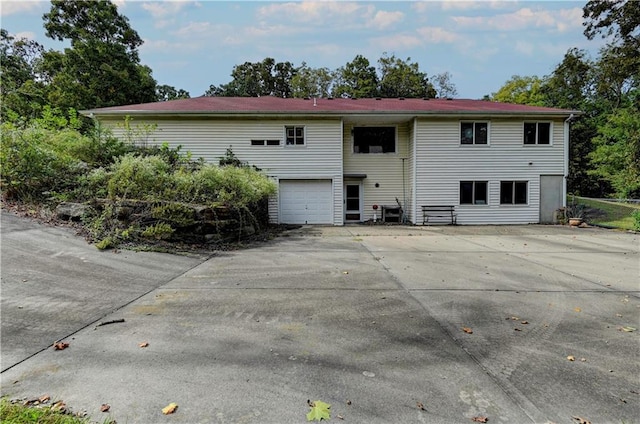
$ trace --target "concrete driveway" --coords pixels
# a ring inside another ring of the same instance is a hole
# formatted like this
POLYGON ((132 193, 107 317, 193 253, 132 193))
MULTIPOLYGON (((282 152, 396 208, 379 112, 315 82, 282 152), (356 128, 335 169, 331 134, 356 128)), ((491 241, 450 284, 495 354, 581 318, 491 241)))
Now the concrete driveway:
POLYGON ((155 254, 138 262, 138 253, 99 253, 60 229, 31 229, 32 223, 2 218, 2 394, 12 397, 36 397, 46 394, 64 400, 76 410, 85 410, 98 422, 110 416, 120 423, 306 423, 307 399, 330 402, 333 422, 372 423, 465 423, 476 417, 488 417, 490 423, 576 423, 575 416, 594 422, 636 423, 640 414, 640 239, 637 234, 550 226, 493 227, 307 227, 289 232, 271 242, 245 250, 219 253, 209 260, 155 254), (48 291, 32 293, 18 266, 6 266, 24 246, 23 236, 34 230, 40 242, 66 252, 68 243, 78 252, 42 263, 37 253, 29 257, 30 266, 40 269, 43 282, 51 272, 51 291, 60 278, 82 264, 78 257, 99 261, 116 256, 128 271, 118 284, 103 292, 109 281, 87 274, 72 285, 79 301, 50 307, 48 291), (15 309, 12 305, 38 305, 52 328, 79 304, 77 331, 63 332, 70 347, 58 352, 48 347, 58 334, 21 352, 14 349, 33 329, 5 333, 5 323, 28 308, 15 309), (160 410, 172 401, 180 405, 176 413, 165 417, 160 410), (120 323, 96 327, 96 320, 125 319, 120 323), (112 299, 100 314, 91 312, 107 299, 112 299), (108 413, 98 412, 103 402, 112 405, 108 413), (29 227, 21 232, 11 230, 12 226, 29 227))

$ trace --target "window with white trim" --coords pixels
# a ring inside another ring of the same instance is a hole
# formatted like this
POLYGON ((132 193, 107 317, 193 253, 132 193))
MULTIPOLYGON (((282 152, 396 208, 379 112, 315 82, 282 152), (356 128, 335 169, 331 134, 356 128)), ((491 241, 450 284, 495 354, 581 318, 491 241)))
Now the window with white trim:
POLYGON ((460 204, 486 205, 488 202, 488 181, 460 181, 460 204))
POLYGON ((305 145, 305 126, 285 126, 285 144, 288 146, 301 146, 305 145))
POLYGON ((547 145, 551 144, 551 122, 524 122, 524 145, 547 145))
POLYGON ((363 127, 353 127, 353 153, 396 153, 396 127, 390 126, 367 126, 363 127))
POLYGON ((522 204, 526 205, 528 197, 528 181, 500 181, 500 204, 506 205, 511 204, 517 205, 518 204, 522 205, 522 204))
POLYGON ((460 122, 460 143, 464 145, 487 145, 489 142, 489 122, 460 122))

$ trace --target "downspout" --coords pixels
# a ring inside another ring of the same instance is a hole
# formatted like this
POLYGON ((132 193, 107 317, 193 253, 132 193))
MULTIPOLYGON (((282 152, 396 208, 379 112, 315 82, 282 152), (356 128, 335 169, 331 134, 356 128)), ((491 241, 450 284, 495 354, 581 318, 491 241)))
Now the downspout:
POLYGON ((417 119, 418 118, 414 117, 413 124, 413 143, 411 155, 412 171, 411 180, 412 194, 412 212, 411 217, 414 225, 418 223, 417 216, 417 159, 416 155, 417 149, 417 119))
POLYGON ((564 141, 563 139, 564 147, 564 164, 563 193, 563 197, 562 204, 566 209, 567 203, 567 181, 569 174, 569 125, 570 121, 574 119, 574 114, 571 114, 564 122, 564 141))

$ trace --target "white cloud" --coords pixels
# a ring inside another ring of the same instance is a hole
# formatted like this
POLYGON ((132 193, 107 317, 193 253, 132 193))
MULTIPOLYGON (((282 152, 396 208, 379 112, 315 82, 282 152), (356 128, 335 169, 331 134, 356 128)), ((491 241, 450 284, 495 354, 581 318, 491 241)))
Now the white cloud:
POLYGON ((140 48, 140 50, 145 51, 174 51, 178 52, 193 51, 197 50, 201 48, 197 43, 189 42, 179 42, 163 40, 151 40, 145 39, 143 44, 140 48))
POLYGON ((416 30, 421 37, 423 41, 429 44, 452 43, 459 41, 461 37, 457 34, 453 32, 444 29, 440 27, 423 27, 416 30))
POLYGON ((377 11, 373 17, 366 25, 377 29, 385 29, 400 21, 404 20, 404 14, 401 12, 377 11))
POLYGON ((442 10, 460 10, 483 9, 501 9, 514 6, 513 5, 518 2, 513 1, 495 0, 478 0, 474 1, 462 0, 445 0, 441 2, 442 10))
POLYGON ((502 31, 514 31, 529 28, 553 28, 560 32, 565 32, 570 28, 581 27, 582 23, 582 9, 578 8, 566 9, 550 11, 551 10, 534 10, 530 8, 523 8, 511 13, 501 14, 488 17, 472 17, 460 16, 452 17, 453 21, 460 26, 469 28, 502 31))
POLYGON ((146 2, 142 4, 142 8, 150 13, 152 17, 157 18, 162 18, 168 15, 173 15, 178 12, 191 3, 183 0, 171 0, 173 1, 161 2, 146 2))
POLYGON ((34 32, 28 31, 24 31, 13 34, 14 38, 18 40, 21 39, 26 38, 24 39, 34 40, 36 39, 36 35, 34 32))
POLYGON ((355 2, 316 1, 308 2, 301 2, 275 3, 262 7, 257 10, 258 18, 262 20, 286 20, 289 24, 296 23, 311 23, 317 26, 322 25, 333 26, 347 24, 353 26, 356 21, 367 21, 375 16, 375 6, 371 5, 365 5, 355 2))
POLYGON ((8 16, 13 14, 24 13, 30 13, 36 11, 40 11, 44 3, 43 2, 29 1, 2 1, 0 4, 0 16, 8 16))
POLYGON ((374 38, 370 40, 372 44, 382 50, 393 51, 405 49, 409 49, 417 47, 422 45, 423 41, 418 37, 413 35, 403 34, 399 34, 387 36, 374 38))

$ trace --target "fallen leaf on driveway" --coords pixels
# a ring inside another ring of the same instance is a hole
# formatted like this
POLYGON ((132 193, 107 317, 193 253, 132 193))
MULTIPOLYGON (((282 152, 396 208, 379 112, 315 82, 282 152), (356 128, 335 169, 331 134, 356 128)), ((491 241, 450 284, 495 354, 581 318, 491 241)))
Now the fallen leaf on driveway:
POLYGON ((172 414, 177 410, 178 406, 176 403, 171 403, 161 410, 164 415, 172 414))
POLYGON ((473 332, 473 330, 471 328, 467 327, 462 327, 462 329, 465 333, 470 334, 474 333, 473 332))
POLYGON ((62 401, 58 401, 51 406, 51 410, 53 411, 57 411, 62 413, 66 413, 67 412, 67 408, 65 403, 62 401))
POLYGON ((476 416, 478 417, 473 417, 472 420, 473 422, 486 423, 488 422, 488 418, 483 416, 476 416))
POLYGON ((633 332, 636 331, 636 328, 628 326, 624 326, 619 329, 619 331, 629 332, 633 332))
POLYGON ((53 344, 54 350, 63 350, 70 346, 69 345, 69 344, 65 342, 57 342, 53 344))
POLYGON ((588 420, 584 418, 577 416, 572 416, 573 419, 578 421, 579 424, 590 424, 592 423, 588 420))
POLYGON ((520 322, 522 323, 521 324, 525 325, 529 324, 529 322, 525 320, 520 322))
POLYGON ((145 341, 146 342, 139 343, 139 347, 141 348, 145 348, 149 346, 149 343, 145 341))
POLYGON ((575 357, 573 355, 569 355, 568 357, 567 355, 567 360, 571 361, 575 361, 575 357))
POLYGON ((308 404, 311 409, 306 416, 308 421, 313 421, 330 420, 330 404, 328 404, 319 400, 312 402, 308 399, 308 404))
POLYGON ((100 408, 100 411, 103 412, 108 412, 110 408, 110 405, 108 404, 102 404, 100 408))
POLYGON ((48 395, 43 395, 38 399, 40 403, 45 403, 49 401, 50 400, 50 396, 48 395))
POLYGON ((419 402, 417 402, 417 407, 421 410, 426 411, 426 410, 423 403, 419 402))
POLYGON ((575 307, 574 310, 576 312, 581 312, 581 308, 579 307, 575 307))

